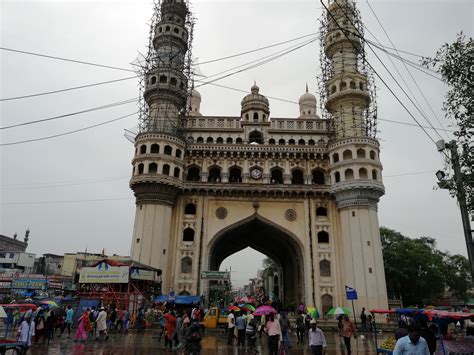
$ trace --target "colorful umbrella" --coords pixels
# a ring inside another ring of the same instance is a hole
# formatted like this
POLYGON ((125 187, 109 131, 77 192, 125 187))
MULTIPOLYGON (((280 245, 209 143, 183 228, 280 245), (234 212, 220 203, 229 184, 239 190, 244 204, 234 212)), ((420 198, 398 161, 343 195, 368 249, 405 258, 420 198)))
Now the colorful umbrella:
POLYGON ((240 308, 236 306, 232 305, 230 306, 228 306, 227 309, 229 311, 240 311, 240 308))
POLYGON ((255 299, 251 297, 247 297, 246 302, 251 304, 255 304, 256 302, 256 300, 255 299))
POLYGON ((311 316, 313 318, 319 318, 320 315, 318 310, 316 309, 318 308, 312 307, 307 307, 307 311, 311 316))
POLYGON ((329 316, 347 315, 351 313, 350 310, 346 307, 332 307, 327 313, 328 317, 329 316))
POLYGON ((277 312, 273 307, 269 306, 260 306, 253 312, 254 316, 258 316, 267 315, 271 313, 272 313, 276 314, 277 312))
POLYGON ((240 307, 243 310, 254 312, 256 309, 253 305, 249 304, 246 304, 240 307))
POLYGON ((49 300, 47 301, 43 301, 39 303, 47 305, 54 307, 59 307, 57 303, 55 301, 49 300))

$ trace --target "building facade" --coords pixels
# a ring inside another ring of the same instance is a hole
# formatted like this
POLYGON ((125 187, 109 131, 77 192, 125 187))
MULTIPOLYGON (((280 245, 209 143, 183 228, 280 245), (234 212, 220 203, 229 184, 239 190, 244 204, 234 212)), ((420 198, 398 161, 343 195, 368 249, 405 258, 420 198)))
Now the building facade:
POLYGON ((357 15, 354 4, 343 0, 330 2, 324 29, 323 43, 326 71, 323 81, 324 117, 317 116, 317 98, 306 90, 299 100, 299 113, 289 119, 270 116, 270 103, 255 83, 241 102, 240 115, 211 117, 200 114, 201 96, 197 91, 188 89, 185 60, 189 46, 189 29, 186 25, 189 14, 186 3, 179 0, 168 0, 161 4, 159 20, 155 24, 151 51, 157 59, 144 72, 144 99, 147 110, 135 140, 132 177, 130 183, 136 198, 136 210, 132 244, 132 259, 163 270, 163 291, 207 295, 210 282, 200 277, 202 271, 217 270, 225 258, 248 247, 264 253, 279 265, 280 294, 286 304, 304 303, 326 309, 331 306, 346 304, 345 285, 352 287, 359 292, 358 307, 387 308, 387 297, 376 203, 384 193, 379 144, 371 133, 369 79, 359 62, 364 46, 355 34, 357 15))

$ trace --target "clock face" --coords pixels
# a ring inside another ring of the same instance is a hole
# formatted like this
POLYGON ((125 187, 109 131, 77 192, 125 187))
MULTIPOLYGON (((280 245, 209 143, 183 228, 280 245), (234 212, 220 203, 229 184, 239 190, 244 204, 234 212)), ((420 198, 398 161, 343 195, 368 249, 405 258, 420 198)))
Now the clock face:
POLYGON ((262 175, 262 174, 261 170, 260 170, 256 168, 252 170, 251 171, 251 177, 254 179, 260 179, 262 175))

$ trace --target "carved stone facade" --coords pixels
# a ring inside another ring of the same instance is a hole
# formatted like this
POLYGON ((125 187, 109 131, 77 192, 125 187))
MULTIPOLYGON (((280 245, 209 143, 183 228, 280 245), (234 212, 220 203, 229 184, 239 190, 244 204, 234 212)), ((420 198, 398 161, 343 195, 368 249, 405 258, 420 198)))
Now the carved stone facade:
MULTIPOLYGON (((345 285, 356 288, 359 294, 358 307, 387 308, 387 299, 377 212, 377 202, 384 192, 378 140, 362 135, 360 130, 348 130, 343 137, 336 134, 330 119, 321 119, 316 112, 316 98, 306 90, 299 102, 299 116, 292 118, 271 118, 269 101, 255 83, 242 101, 240 116, 204 116, 200 113, 201 95, 194 90, 188 102, 189 114, 185 122, 184 137, 156 130, 139 134, 136 139, 131 186, 135 193, 137 205, 132 245, 132 258, 163 270, 163 293, 173 289, 175 293, 209 295, 209 282, 200 278, 202 270, 217 270, 225 258, 247 247, 251 247, 271 257, 281 268, 284 302, 296 304, 300 302, 326 309, 331 305, 345 305, 345 285)), ((354 103, 364 105, 366 97, 356 90, 365 90, 363 85, 353 91, 334 93, 326 109, 354 103)), ((337 65, 337 78, 357 79, 364 85, 366 78, 355 69, 337 65)), ((326 85, 329 93, 335 81, 331 78, 326 85)), ((153 100, 161 100, 158 94, 153 100)))

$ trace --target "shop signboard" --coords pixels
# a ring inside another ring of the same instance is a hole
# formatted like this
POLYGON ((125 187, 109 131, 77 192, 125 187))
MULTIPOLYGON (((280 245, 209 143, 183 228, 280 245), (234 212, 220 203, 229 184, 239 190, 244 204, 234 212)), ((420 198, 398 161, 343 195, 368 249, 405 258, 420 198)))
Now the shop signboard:
POLYGON ((129 279, 129 266, 112 266, 102 263, 95 267, 85 267, 81 268, 80 272, 79 283, 128 283, 129 279))
POLYGON ((47 283, 47 279, 43 278, 31 277, 18 277, 20 278, 16 278, 12 279, 11 284, 11 289, 33 290, 45 290, 46 288, 47 283))
POLYGON ((130 275, 131 279, 139 280, 152 281, 156 281, 156 271, 143 269, 136 268, 132 268, 131 271, 130 275))

